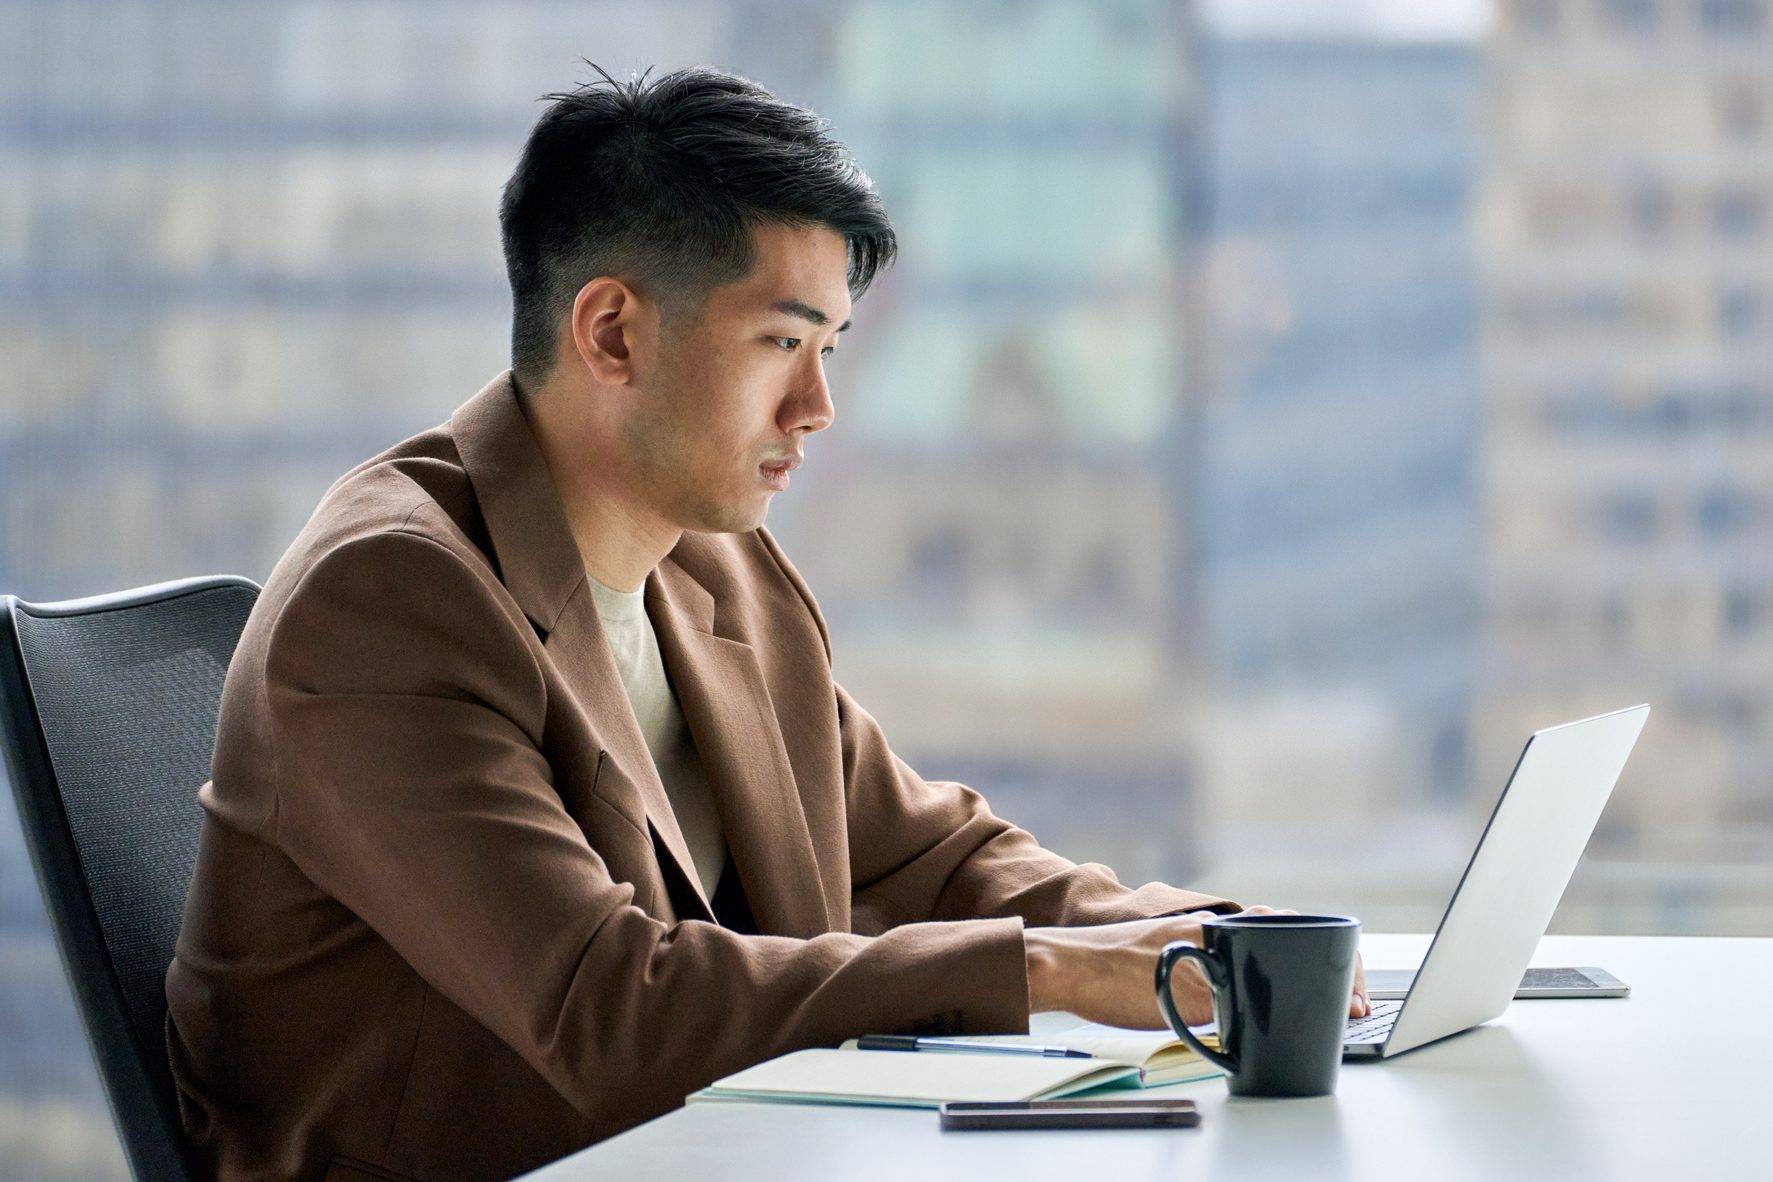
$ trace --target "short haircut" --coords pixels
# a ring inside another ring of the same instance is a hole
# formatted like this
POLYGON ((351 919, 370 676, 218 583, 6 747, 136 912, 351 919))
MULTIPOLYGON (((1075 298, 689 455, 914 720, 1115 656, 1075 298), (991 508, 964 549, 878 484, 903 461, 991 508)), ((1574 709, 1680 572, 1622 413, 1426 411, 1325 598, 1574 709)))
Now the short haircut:
POLYGON ((618 277, 660 304, 667 320, 699 311, 714 288, 743 279, 755 265, 754 227, 762 224, 823 225, 846 238, 851 299, 858 297, 896 254, 895 234, 871 182, 815 113, 779 99, 753 81, 707 68, 684 69, 647 81, 647 72, 622 83, 589 61, 601 78, 569 92, 544 95, 550 105, 533 128, 500 203, 501 233, 513 300, 512 365, 520 379, 541 380, 554 367, 557 329, 583 285, 599 275, 618 277))

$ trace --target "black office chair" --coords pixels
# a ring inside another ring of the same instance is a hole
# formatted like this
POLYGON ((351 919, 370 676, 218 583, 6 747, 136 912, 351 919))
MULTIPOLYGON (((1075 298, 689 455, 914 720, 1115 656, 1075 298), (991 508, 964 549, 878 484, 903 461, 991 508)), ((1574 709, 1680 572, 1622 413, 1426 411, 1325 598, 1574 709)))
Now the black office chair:
POLYGON ((0 596, 0 738, 25 837, 97 1065, 134 1177, 142 1182, 195 1180, 178 1113, 164 1041, 164 976, 172 958, 196 854, 201 813, 195 791, 208 777, 223 678, 259 589, 254 582, 235 577, 213 575, 80 600, 38 605, 0 596))

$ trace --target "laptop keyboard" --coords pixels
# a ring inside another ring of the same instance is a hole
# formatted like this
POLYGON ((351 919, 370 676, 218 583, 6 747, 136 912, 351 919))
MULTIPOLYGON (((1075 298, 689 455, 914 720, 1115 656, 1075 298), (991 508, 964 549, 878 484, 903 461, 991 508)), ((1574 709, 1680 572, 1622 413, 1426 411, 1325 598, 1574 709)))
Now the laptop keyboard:
POLYGON ((1387 1038, 1402 1006, 1402 1001, 1371 1001, 1371 1012, 1367 1017, 1349 1020, 1346 1030, 1344 1044, 1368 1044, 1382 1042, 1387 1038))

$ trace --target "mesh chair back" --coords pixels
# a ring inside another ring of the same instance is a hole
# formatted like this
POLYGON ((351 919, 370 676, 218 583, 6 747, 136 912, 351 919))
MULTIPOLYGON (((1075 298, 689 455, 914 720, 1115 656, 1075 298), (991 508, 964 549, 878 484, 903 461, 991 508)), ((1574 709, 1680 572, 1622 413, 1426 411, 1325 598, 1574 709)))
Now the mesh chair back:
POLYGON ((0 713, 4 718, 3 743, 24 831, 124 1147, 137 1179, 190 1178, 164 1040, 164 975, 171 961, 196 854, 201 815, 195 790, 208 777, 223 678, 259 589, 246 579, 216 575, 85 600, 39 605, 1 598, 8 651, 0 651, 0 713))

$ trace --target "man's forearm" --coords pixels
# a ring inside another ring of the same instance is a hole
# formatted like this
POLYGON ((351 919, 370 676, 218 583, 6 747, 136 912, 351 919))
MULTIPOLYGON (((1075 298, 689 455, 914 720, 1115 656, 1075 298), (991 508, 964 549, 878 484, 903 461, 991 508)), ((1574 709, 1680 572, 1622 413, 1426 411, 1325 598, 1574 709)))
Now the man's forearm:
MULTIPOLYGON (((1060 1010, 1109 1025, 1140 1029, 1161 1029, 1165 1024, 1156 1002, 1155 971, 1159 953, 1165 944, 1178 940, 1200 943, 1200 913, 1089 926, 1024 928, 1024 958, 1031 1012, 1060 1010)), ((1212 1013, 1204 980, 1191 965, 1183 965, 1171 977, 1179 1007, 1191 1022, 1207 1021, 1212 1013)))

